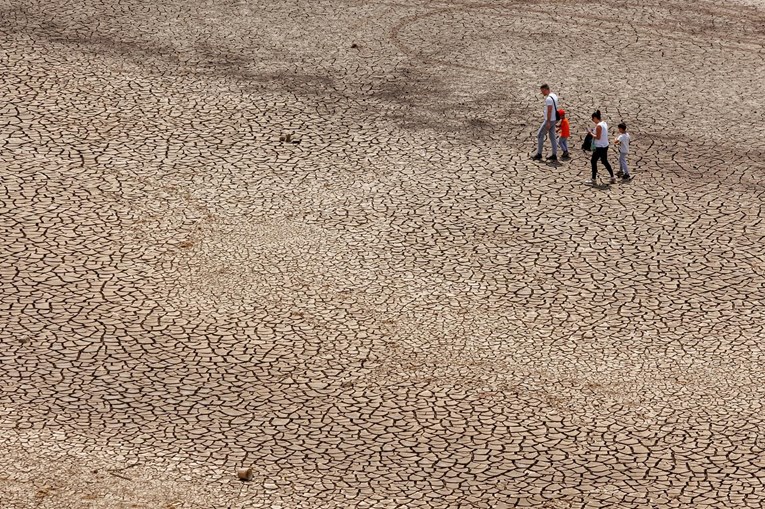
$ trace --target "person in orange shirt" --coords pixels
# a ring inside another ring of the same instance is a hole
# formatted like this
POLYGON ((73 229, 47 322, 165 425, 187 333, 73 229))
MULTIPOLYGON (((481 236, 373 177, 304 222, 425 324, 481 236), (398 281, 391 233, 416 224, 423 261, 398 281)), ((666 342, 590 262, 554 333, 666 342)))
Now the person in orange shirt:
POLYGON ((569 122, 565 115, 565 111, 559 108, 558 113, 560 117, 560 123, 557 129, 559 134, 559 146, 562 151, 562 159, 569 159, 568 140, 570 136, 570 129, 569 122))

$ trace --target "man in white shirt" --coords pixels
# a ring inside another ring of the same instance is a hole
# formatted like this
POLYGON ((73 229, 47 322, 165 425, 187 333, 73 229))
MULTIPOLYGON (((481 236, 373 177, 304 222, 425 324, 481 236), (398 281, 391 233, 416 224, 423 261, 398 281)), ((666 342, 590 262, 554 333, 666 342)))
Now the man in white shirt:
POLYGON ((540 88, 541 92, 545 98, 544 115, 544 120, 537 133, 537 154, 531 158, 534 160, 540 160, 543 158, 542 154, 545 138, 549 135, 552 146, 552 155, 546 159, 552 161, 557 161, 556 119, 556 113, 558 109, 558 98, 555 94, 551 93, 549 85, 543 84, 540 88))

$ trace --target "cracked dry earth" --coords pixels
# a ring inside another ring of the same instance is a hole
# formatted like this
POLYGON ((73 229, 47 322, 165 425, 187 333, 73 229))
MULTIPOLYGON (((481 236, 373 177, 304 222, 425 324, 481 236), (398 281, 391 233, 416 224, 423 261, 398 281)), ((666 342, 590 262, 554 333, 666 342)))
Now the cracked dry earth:
POLYGON ((644 2, 416 1, 402 3, 348 1, 0 0, 0 381, 0 508, 58 508, 759 508, 765 505, 764 343, 765 235, 762 174, 765 169, 765 5, 761 2, 648 1, 644 2), (571 161, 554 167, 529 161, 542 106, 540 82, 550 82, 571 117, 574 147, 597 107, 612 127, 624 119, 632 129, 634 182, 594 188, 580 185, 588 175, 588 159, 577 148, 571 161), (252 482, 236 481, 236 467, 254 466, 252 482), (284 132, 295 132, 301 143, 279 142, 284 132))

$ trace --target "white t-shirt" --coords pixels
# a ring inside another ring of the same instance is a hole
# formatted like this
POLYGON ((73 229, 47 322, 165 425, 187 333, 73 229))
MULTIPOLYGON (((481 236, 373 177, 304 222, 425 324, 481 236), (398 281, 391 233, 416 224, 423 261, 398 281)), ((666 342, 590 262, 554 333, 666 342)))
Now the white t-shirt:
MULTIPOLYGON (((595 147, 602 148, 609 146, 608 135, 608 124, 604 121, 602 121, 596 125, 601 126, 601 135, 599 138, 595 138, 595 147)), ((593 136, 595 136, 595 130, 593 130, 593 136)))
POLYGON ((619 135, 617 139, 620 144, 620 153, 625 154, 629 152, 630 137, 629 133, 625 132, 625 133, 619 135))
POLYGON ((553 122, 556 122, 555 114, 558 101, 558 97, 554 93, 550 93, 545 97, 544 114, 544 122, 547 122, 549 120, 553 122), (548 106, 552 106, 552 117, 548 119, 548 106))

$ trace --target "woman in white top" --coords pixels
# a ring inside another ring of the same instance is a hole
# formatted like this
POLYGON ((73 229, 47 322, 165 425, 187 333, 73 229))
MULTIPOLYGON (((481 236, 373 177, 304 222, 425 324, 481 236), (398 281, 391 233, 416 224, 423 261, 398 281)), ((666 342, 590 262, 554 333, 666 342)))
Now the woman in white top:
POLYGON ((597 161, 600 160, 610 175, 610 183, 616 183, 616 179, 612 168, 607 159, 607 154, 609 145, 608 136, 608 126, 606 122, 602 120, 600 111, 598 110, 592 114, 592 121, 596 124, 595 128, 589 130, 593 137, 593 142, 594 146, 591 160, 592 172, 592 180, 585 182, 591 185, 595 185, 597 181, 597 161))

